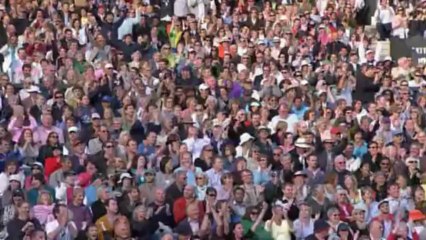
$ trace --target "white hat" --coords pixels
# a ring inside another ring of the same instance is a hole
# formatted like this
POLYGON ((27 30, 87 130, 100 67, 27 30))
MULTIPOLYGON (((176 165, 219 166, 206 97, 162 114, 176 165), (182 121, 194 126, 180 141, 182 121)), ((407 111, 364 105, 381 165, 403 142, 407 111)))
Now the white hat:
POLYGON ((237 67, 238 74, 239 73, 243 71, 248 69, 247 68, 246 66, 242 64, 238 64, 237 67))
POLYGON ((303 80, 299 83, 302 85, 307 85, 310 83, 306 80, 303 80))
POLYGON ((202 84, 199 86, 199 90, 205 90, 209 89, 209 86, 208 85, 203 83, 204 84, 202 84))
POLYGON ((298 138, 295 143, 295 146, 301 148, 311 148, 312 146, 308 143, 307 142, 305 138, 298 138))
POLYGON ((250 140, 252 140, 255 138, 248 133, 243 133, 240 137, 240 141, 239 145, 242 145, 250 140))
POLYGON ((322 90, 318 90, 317 92, 317 96, 321 96, 319 95, 323 94, 327 92, 325 91, 321 89, 322 90))
POLYGON ((352 210, 360 210, 366 212, 367 212, 367 206, 363 203, 361 202, 359 203, 355 205, 354 204, 354 209, 352 210))
POLYGON ((273 42, 275 43, 279 43, 281 41, 279 37, 273 37, 273 42))
POLYGON ((19 175, 17 174, 12 174, 14 175, 10 175, 9 179, 9 183, 11 181, 13 181, 21 182, 21 179, 19 175))
POLYGON ((30 93, 40 93, 40 90, 38 86, 31 85, 29 89, 27 89, 27 92, 30 93))
POLYGON ((393 61, 392 57, 388 56, 387 55, 384 59, 384 61, 393 61))
POLYGON ((221 121, 220 123, 219 119, 216 118, 212 120, 212 125, 213 127, 218 126, 222 126, 221 121))
POLYGON ((366 54, 373 53, 373 50, 370 49, 366 51, 366 54))
POLYGON ((171 22, 172 18, 168 15, 164 17, 159 20, 166 22, 171 22))
POLYGON ((419 159, 414 157, 408 157, 405 161, 406 165, 407 164, 410 162, 416 162, 417 165, 419 163, 419 159))
POLYGON ((106 69, 111 68, 113 68, 113 65, 111 63, 107 63, 105 66, 106 69))
POLYGON ((68 133, 74 132, 78 132, 78 128, 75 126, 71 126, 73 127, 68 128, 68 133))
POLYGON ((322 142, 334 142, 333 138, 331 137, 331 133, 330 131, 326 131, 324 135, 322 137, 322 142))
POLYGON ((263 125, 262 125, 258 127, 257 132, 259 132, 263 130, 264 130, 270 133, 271 131, 272 130, 267 127, 263 125))
POLYGON ((306 60, 302 60, 301 62, 301 66, 308 65, 309 65, 309 62, 306 60))
POLYGON ((254 102, 251 102, 250 106, 253 107, 260 107, 260 103, 256 101, 252 101, 254 102))
POLYGON ((118 182, 121 183, 125 178, 132 179, 134 178, 128 173, 126 171, 124 174, 123 172, 120 176, 120 178, 118 182))
POLYGON ((229 42, 230 41, 228 37, 223 37, 221 40, 221 42, 229 42))
POLYGON ((266 44, 265 40, 263 39, 259 39, 257 42, 258 45, 262 45, 266 44))
POLYGON ((260 101, 260 95, 259 94, 255 89, 252 93, 251 98, 255 99, 256 101, 260 101))
POLYGON ((99 119, 101 118, 99 114, 99 113, 94 112, 94 113, 91 114, 91 118, 94 119, 96 118, 99 119))

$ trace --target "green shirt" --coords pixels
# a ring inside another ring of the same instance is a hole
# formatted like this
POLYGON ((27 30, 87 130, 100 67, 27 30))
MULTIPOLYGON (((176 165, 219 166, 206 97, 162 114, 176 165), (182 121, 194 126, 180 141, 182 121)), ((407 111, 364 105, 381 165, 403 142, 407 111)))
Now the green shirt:
MULTIPOLYGON (((269 232, 266 231, 263 223, 262 223, 258 225, 254 232, 255 236, 251 239, 256 240, 273 240, 273 239, 269 232)), ((244 230, 244 234, 245 234, 249 231, 253 224, 253 222, 249 220, 244 219, 240 222, 243 226, 244 230)))

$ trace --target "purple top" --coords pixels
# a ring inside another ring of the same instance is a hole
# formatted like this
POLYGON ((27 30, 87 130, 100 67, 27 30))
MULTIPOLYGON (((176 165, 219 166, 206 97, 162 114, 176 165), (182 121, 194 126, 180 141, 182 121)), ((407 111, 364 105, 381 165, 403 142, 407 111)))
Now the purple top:
POLYGON ((68 209, 73 213, 73 221, 76 225, 78 230, 84 230, 82 229, 83 225, 83 222, 87 222, 86 223, 85 227, 89 225, 90 224, 92 219, 92 215, 88 207, 84 206, 85 205, 76 206, 71 203, 68 205, 68 209))

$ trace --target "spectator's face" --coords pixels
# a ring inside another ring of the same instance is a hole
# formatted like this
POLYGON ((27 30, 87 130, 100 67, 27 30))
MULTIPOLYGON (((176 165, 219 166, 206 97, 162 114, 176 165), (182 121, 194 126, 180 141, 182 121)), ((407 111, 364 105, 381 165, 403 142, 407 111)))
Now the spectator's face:
POLYGON ((381 213, 386 214, 390 213, 389 212, 389 204, 387 203, 383 203, 381 204, 379 210, 380 208, 381 213))
POLYGON ((308 166, 314 168, 315 170, 318 166, 318 161, 316 156, 310 156, 308 160, 308 166))
POLYGON ((223 160, 221 159, 216 159, 213 167, 216 169, 220 169, 219 170, 223 169, 223 160))
POLYGON ((135 153, 137 150, 137 143, 134 141, 132 140, 128 142, 128 150, 133 153, 135 153))
POLYGON ((310 207, 306 205, 302 205, 300 208, 300 217, 303 218, 310 218, 311 214, 311 209, 310 207))
POLYGON ((371 144, 369 148, 370 154, 373 155, 377 155, 378 151, 378 145, 376 144, 371 144))
POLYGON ((183 194, 185 199, 192 199, 194 196, 194 190, 192 186, 186 185, 188 186, 185 186, 183 194))
POLYGON ((186 184, 187 177, 185 173, 180 173, 177 178, 176 181, 180 183, 181 184, 186 184))
POLYGON ((91 225, 87 231, 87 235, 90 240, 94 240, 97 239, 97 235, 98 233, 96 225, 92 225, 92 227, 91 225))
POLYGON ((84 194, 79 192, 80 193, 78 193, 75 195, 75 199, 76 203, 80 205, 81 204, 83 204, 84 196, 84 194))
POLYGON ((25 215, 27 216, 29 215, 30 207, 28 203, 23 203, 18 209, 19 214, 25 215))
POLYGON ((35 188, 39 188, 42 184, 38 179, 33 178, 32 181, 32 186, 35 188))
POLYGON ((242 190, 236 190, 234 193, 234 195, 236 202, 242 202, 244 198, 244 191, 242 190))
POLYGON ((238 239, 242 238, 244 234, 244 229, 242 225, 243 224, 238 223, 240 224, 237 224, 234 228, 233 232, 235 237, 238 239))
POLYGON ((283 189, 283 193, 285 197, 289 199, 293 199, 294 195, 294 187, 292 185, 288 185, 283 189))
POLYGON ((147 182, 150 183, 154 182, 155 178, 155 175, 151 173, 146 173, 145 176, 147 182))
POLYGON ((345 165, 345 159, 341 157, 340 157, 336 159, 335 162, 335 166, 336 170, 340 171, 344 170, 346 166, 345 165))
POLYGON ((43 126, 47 127, 51 127, 53 122, 53 120, 52 115, 48 114, 44 114, 42 118, 42 122, 43 126))
POLYGON ((165 195, 164 190, 160 189, 158 189, 155 193, 155 198, 157 202, 161 202, 160 203, 165 201, 165 195))
POLYGON ((247 171, 243 171, 241 175, 242 175, 242 181, 246 184, 251 184, 252 182, 252 173, 247 171))
POLYGON ((118 212, 118 208, 117 201, 113 200, 110 200, 108 206, 106 207, 108 211, 114 214, 116 214, 118 212))
POLYGON ((36 234, 35 232, 31 238, 31 240, 45 240, 46 238, 46 236, 44 232, 40 230, 36 232, 36 234))
POLYGON ((399 198, 400 194, 400 189, 398 185, 393 185, 389 188, 388 192, 389 196, 393 197, 394 198, 399 198))
POLYGON ((156 143, 157 138, 157 134, 153 132, 151 132, 148 137, 147 139, 149 143, 150 144, 152 145, 156 143))

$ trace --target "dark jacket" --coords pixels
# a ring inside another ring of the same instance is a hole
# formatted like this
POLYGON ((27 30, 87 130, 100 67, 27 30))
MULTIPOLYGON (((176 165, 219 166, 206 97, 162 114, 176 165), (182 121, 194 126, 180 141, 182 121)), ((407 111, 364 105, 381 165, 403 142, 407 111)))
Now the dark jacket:
POLYGON ((93 217, 92 222, 94 222, 95 223, 98 219, 106 214, 106 208, 103 202, 100 201, 102 200, 98 200, 94 202, 93 202, 91 206, 91 209, 93 217))
POLYGON ((374 84, 374 79, 370 78, 365 75, 360 71, 357 75, 356 80, 356 87, 354 92, 353 95, 354 100, 358 100, 362 102, 364 104, 372 102, 374 102, 374 98, 376 93, 380 90, 380 85, 378 84, 374 84))

